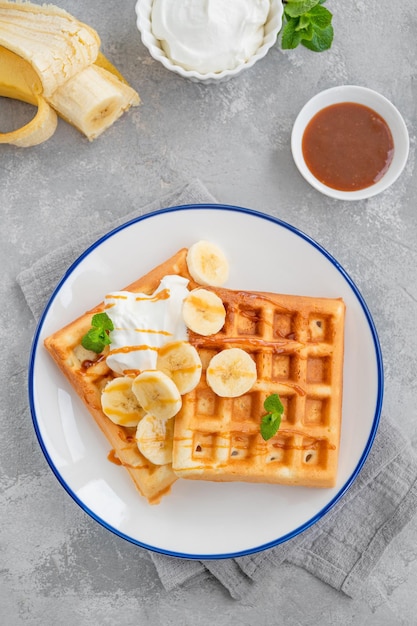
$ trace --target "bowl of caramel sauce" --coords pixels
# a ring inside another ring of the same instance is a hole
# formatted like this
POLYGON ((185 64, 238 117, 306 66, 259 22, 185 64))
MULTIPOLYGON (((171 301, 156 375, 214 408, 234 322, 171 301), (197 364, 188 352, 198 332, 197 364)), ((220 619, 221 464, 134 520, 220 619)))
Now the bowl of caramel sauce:
POLYGON ((386 98, 377 92, 365 87, 350 85, 345 85, 328 89, 319 93, 306 103, 295 120, 291 138, 291 148, 295 164, 304 178, 317 190, 328 196, 344 200, 359 200, 371 197, 385 190, 395 182, 405 167, 409 151, 409 137, 406 125, 398 109, 386 98))

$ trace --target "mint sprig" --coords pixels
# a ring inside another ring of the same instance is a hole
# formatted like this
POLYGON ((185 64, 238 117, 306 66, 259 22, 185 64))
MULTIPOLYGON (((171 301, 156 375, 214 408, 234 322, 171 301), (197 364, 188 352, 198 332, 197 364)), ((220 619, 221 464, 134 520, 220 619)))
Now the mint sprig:
POLYGON ((272 394, 266 398, 263 405, 265 410, 267 413, 263 416, 260 427, 261 435, 265 441, 273 437, 277 432, 280 426, 283 412, 284 412, 284 407, 280 399, 278 394, 272 394))
POLYGON ((107 314, 106 312, 94 314, 91 321, 91 327, 87 333, 82 337, 81 344, 85 349, 93 351, 98 354, 102 352, 105 346, 110 344, 111 340, 108 333, 114 329, 113 322, 107 314))
POLYGON ((322 6, 326 0, 283 0, 284 4, 284 25, 281 34, 281 45, 283 49, 294 49, 300 44, 313 51, 318 52, 328 50, 332 44, 334 33, 332 22, 332 13, 326 8, 322 6))

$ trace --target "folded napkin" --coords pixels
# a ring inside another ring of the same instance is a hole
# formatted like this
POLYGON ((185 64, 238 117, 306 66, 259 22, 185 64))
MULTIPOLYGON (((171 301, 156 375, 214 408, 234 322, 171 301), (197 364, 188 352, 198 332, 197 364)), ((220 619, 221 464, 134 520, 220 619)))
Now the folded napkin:
MULTIPOLYGON (((273 548, 252 555, 231 559, 197 561, 170 557, 152 552, 143 555, 153 561, 163 585, 168 591, 180 586, 187 586, 199 583, 203 578, 214 577, 228 590, 232 598, 239 599, 256 592, 262 582, 277 568, 285 569, 285 564, 292 564, 303 568, 322 581, 351 597, 365 597, 369 603, 376 605, 383 601, 377 580, 371 580, 373 571, 386 548, 417 511, 417 458, 409 444, 387 417, 383 415, 372 449, 362 470, 353 485, 333 508, 313 526, 294 538, 273 548)), ((106 226, 103 230, 89 234, 45 256, 17 277, 33 315, 38 318, 54 288, 68 267, 86 248, 107 231, 131 219, 160 208, 185 204, 212 203, 216 201, 199 181, 194 182, 106 226)))

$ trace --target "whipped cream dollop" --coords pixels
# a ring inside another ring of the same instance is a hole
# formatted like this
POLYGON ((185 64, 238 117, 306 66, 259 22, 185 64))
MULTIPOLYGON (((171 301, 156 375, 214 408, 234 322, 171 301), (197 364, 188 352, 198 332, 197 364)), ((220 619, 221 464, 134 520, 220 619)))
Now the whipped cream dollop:
POLYGON ((158 355, 158 348, 171 341, 184 341, 188 340, 187 328, 184 322, 182 312, 183 300, 189 293, 187 279, 176 275, 167 275, 161 281, 154 293, 150 295, 125 291, 112 292, 106 296, 104 302, 106 311, 113 323, 114 329, 110 334, 110 351, 106 359, 107 364, 113 371, 122 374, 150 369, 155 369, 158 355))
POLYGON ((154 0, 151 17, 153 34, 159 41, 166 55, 175 63, 189 70, 195 70, 202 74, 220 72, 227 69, 233 69, 250 58, 262 44, 264 37, 264 28, 270 8, 270 0, 182 0, 178 2, 171 0, 154 0))

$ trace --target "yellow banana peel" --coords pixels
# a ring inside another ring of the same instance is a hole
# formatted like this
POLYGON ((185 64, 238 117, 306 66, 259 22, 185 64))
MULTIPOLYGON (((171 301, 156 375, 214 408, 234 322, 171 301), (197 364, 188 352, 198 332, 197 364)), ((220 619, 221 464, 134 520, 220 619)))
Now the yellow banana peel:
POLYGON ((21 100, 37 107, 37 111, 33 119, 21 128, 7 133, 0 133, 0 143, 6 143, 21 147, 28 147, 40 144, 50 138, 55 131, 57 124, 57 115, 53 108, 49 105, 42 95, 42 88, 39 77, 28 62, 0 45, 0 96, 21 100))

